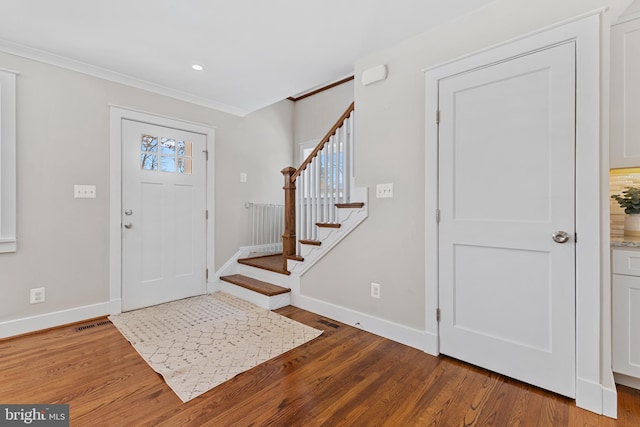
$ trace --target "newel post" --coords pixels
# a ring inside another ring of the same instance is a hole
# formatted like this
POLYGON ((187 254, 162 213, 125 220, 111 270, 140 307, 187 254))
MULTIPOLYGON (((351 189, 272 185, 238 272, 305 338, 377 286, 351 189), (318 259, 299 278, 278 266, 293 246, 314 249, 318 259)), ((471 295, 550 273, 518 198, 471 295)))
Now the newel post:
POLYGON ((283 264, 284 270, 287 270, 287 257, 296 255, 296 220, 295 216, 296 204, 295 194, 296 190, 295 180, 292 181, 291 177, 296 171, 296 169, 292 167, 287 167, 280 172, 284 175, 284 186, 283 188, 285 193, 284 206, 284 233, 282 237, 283 239, 283 264))

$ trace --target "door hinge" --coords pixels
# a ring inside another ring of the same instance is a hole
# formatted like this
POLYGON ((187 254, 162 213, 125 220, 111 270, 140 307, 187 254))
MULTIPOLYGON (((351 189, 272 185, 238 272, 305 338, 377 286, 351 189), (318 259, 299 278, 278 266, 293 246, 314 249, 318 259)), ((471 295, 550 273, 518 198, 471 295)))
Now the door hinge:
POLYGON ((574 238, 574 243, 577 243, 578 240, 577 233, 575 233, 574 238))
POLYGON ((209 271, 207 267, 205 270, 205 278, 208 279, 209 275, 209 271))
POLYGON ((209 154, 208 150, 203 150, 203 153, 205 153, 205 160, 208 161, 209 159, 209 154))
POLYGON ((441 318, 441 313, 440 308, 437 308, 436 311, 436 321, 439 322, 440 322, 441 318))
POLYGON ((439 223, 440 221, 440 210, 438 209, 437 208, 435 213, 436 215, 436 223, 439 223))
POLYGON ((440 124, 440 110, 437 110, 436 113, 436 124, 440 124))
POLYGON ((207 209, 205 212, 205 219, 208 220, 209 218, 209 212, 207 209))

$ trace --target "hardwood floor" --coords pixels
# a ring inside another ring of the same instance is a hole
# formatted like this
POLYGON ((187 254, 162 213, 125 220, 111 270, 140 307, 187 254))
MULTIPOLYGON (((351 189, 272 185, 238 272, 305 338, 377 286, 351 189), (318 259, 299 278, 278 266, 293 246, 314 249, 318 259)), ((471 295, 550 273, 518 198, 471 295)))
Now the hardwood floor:
POLYGON ((286 316, 325 331, 319 338, 242 374, 184 405, 158 375, 143 360, 110 322, 77 332, 75 325, 11 339, 0 341, 0 404, 63 403, 70 404, 71 426, 444 426, 640 426, 640 391, 619 386, 619 419, 614 420, 577 408, 573 401, 447 357, 433 357, 417 350, 300 309, 289 306, 276 311, 286 316))

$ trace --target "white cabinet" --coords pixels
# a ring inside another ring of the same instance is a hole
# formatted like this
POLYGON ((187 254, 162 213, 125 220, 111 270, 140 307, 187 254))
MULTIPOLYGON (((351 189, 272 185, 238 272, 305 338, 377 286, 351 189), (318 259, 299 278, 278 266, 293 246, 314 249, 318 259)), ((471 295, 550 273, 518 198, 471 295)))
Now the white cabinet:
MULTIPOLYGON (((613 291, 613 317, 612 321, 613 329, 613 372, 640 379, 640 250, 626 249, 613 249, 612 262, 613 279, 612 283, 613 291)), ((637 384, 626 384, 634 386, 637 384)))
POLYGON ((614 25, 611 29, 611 103, 610 107, 611 115, 611 142, 610 160, 612 168, 633 167, 640 167, 640 18, 614 25))

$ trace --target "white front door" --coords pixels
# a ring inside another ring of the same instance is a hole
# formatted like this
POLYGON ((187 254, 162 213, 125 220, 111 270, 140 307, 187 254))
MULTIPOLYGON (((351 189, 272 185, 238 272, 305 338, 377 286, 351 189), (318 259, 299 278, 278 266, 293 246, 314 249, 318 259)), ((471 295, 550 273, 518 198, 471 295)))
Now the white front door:
POLYGON ((124 119, 122 123, 122 310, 126 311, 205 293, 206 287, 206 135, 124 119))
POLYGON ((575 74, 575 44, 567 43, 439 80, 438 88, 440 117, 439 134, 439 260, 440 352, 566 396, 575 397, 575 74), (567 232, 567 242, 559 243, 551 237, 559 231, 567 232))

